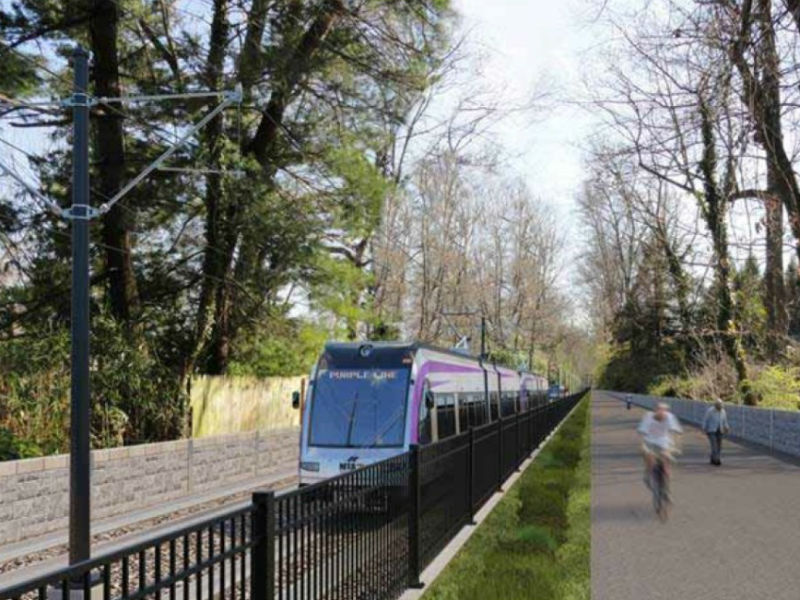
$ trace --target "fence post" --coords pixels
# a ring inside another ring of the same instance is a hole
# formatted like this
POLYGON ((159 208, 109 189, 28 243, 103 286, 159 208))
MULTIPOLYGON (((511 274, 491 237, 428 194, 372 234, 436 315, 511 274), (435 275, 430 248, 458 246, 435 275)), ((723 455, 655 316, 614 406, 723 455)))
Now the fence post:
POLYGON ((547 438, 549 431, 550 415, 552 404, 548 402, 545 406, 543 412, 543 416, 542 423, 543 421, 542 433, 541 437, 543 442, 547 438))
POLYGON ((529 426, 528 425, 529 433, 529 442, 528 455, 531 457, 536 447, 535 419, 536 415, 532 408, 529 412, 529 420, 528 418, 529 426))
POLYGON ((475 525, 474 514, 475 499, 474 496, 475 474, 474 458, 475 454, 474 450, 475 440, 474 428, 470 426, 468 441, 468 476, 467 480, 468 516, 468 525, 475 525))
POLYGON ((516 470, 520 472, 520 467, 522 462, 521 458, 522 454, 520 450, 521 443, 520 442, 520 414, 518 411, 515 416, 516 443, 515 448, 515 456, 516 470))
POLYGON ((420 581, 421 567, 420 538, 421 498, 420 448, 418 444, 411 444, 410 449, 410 479, 409 483, 410 507, 408 518, 409 568, 409 576, 408 587, 418 589, 423 587, 423 583, 420 581))
POLYGON ((497 491, 502 491, 502 485, 504 480, 503 475, 504 468, 503 453, 504 449, 503 444, 503 420, 501 415, 498 411, 498 419, 497 423, 498 429, 498 474, 497 491))
POLYGON ((543 437, 542 432, 544 428, 543 426, 546 408, 546 404, 542 404, 537 408, 536 425, 536 445, 537 449, 541 444, 541 441, 543 437))
POLYGON ((252 543, 250 572, 251 600, 273 600, 275 593, 275 521, 274 492, 257 492, 253 494, 253 503, 255 508, 252 518, 252 543))

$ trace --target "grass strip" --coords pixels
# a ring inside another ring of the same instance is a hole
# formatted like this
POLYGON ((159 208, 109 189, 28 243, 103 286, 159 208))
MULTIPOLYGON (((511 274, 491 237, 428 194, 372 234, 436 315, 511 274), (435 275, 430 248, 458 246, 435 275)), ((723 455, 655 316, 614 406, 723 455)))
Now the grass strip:
POLYGON ((425 593, 422 600, 485 600, 489 599, 586 600, 590 598, 589 573, 590 549, 590 506, 589 401, 587 396, 532 463, 511 488, 425 593))
POLYGON ((568 528, 565 543, 556 551, 556 558, 561 576, 556 597, 561 600, 590 600, 591 596, 590 564, 591 558, 591 477, 590 412, 587 408, 586 425, 584 433, 580 460, 578 464, 572 489, 570 493, 567 509, 568 528))

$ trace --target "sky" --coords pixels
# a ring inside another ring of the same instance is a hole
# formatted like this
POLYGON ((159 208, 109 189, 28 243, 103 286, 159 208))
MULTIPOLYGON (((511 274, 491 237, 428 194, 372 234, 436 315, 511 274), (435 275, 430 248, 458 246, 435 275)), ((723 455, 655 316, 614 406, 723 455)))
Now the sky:
POLYGON ((524 179, 534 194, 552 206, 567 232, 576 233, 575 197, 583 180, 581 144, 598 122, 590 113, 572 102, 582 98, 582 76, 588 55, 604 34, 594 20, 598 3, 587 0, 454 0, 454 7, 461 15, 461 27, 470 42, 486 51, 487 61, 481 75, 494 88, 514 101, 544 90, 548 95, 544 108, 515 115, 499 125, 496 132, 498 139, 509 152, 512 171, 524 179))
MULTIPOLYGON (((521 105, 536 93, 547 92, 546 108, 518 114, 508 118, 495 128, 495 135, 510 157, 508 168, 527 182, 531 190, 554 208, 560 220, 571 227, 574 222, 574 197, 582 179, 580 144, 593 123, 589 113, 566 102, 580 97, 582 64, 587 53, 597 41, 598 26, 591 20, 597 10, 597 3, 590 0, 453 0, 455 10, 461 15, 461 33, 466 36, 470 49, 485 55, 485 61, 479 75, 490 89, 495 90, 511 104, 521 105)), ((31 136, 29 131, 3 128, 4 138, 35 153, 45 152, 50 144, 45 136, 31 136)), ((16 166, 25 172, 25 160, 20 160, 16 166)))
MULTIPOLYGON (((470 41, 486 50, 488 62, 481 75, 489 85, 512 98, 522 98, 543 87, 551 96, 546 110, 526 113, 501 124, 496 132, 498 139, 510 151, 512 170, 526 181, 531 191, 555 209, 568 242, 562 284, 576 281, 569 268, 580 251, 577 214, 576 198, 583 180, 582 151, 587 137, 600 128, 601 118, 580 102, 588 97, 583 77, 594 77, 602 61, 597 59, 598 50, 616 41, 610 27, 597 17, 604 3, 599 0, 453 0, 455 10, 461 14, 461 29, 470 41)), ((742 261, 752 252, 763 261, 763 241, 753 228, 761 213, 758 204, 739 202, 731 210, 731 251, 736 261, 742 261)), ((686 210, 684 227, 695 229, 697 216, 694 210, 686 210)), ((622 0, 606 3, 604 17, 610 9, 637 5, 622 0)), ((794 252, 792 243, 787 243, 783 252, 786 265, 794 252)), ((709 258, 700 256, 698 260, 701 275, 709 258)), ((691 198, 687 206, 694 207, 691 198)))
MULTIPOLYGON (((460 33, 466 37, 469 50, 484 56, 478 78, 511 105, 522 105, 535 95, 544 92, 548 95, 542 107, 508 117, 494 128, 494 138, 507 151, 508 162, 505 166, 509 173, 521 177, 533 193, 552 207, 568 241, 578 239, 575 198, 582 181, 581 145, 598 121, 587 111, 569 102, 583 95, 582 76, 590 52, 602 39, 602 30, 595 20, 599 2, 591 0, 453 0, 454 9, 460 14, 460 33)), ((29 131, 4 128, 0 133, 8 140, 35 154, 46 152, 53 143, 45 135, 31 136, 29 131)), ((14 160, 18 169, 33 181, 35 177, 23 160, 14 160)), ((570 263, 578 250, 578 244, 568 243, 566 263, 570 263)))

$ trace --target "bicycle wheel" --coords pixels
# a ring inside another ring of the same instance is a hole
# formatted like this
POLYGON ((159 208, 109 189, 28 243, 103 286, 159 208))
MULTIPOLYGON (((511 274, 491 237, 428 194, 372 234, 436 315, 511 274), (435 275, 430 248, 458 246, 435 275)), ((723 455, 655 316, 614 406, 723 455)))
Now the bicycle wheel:
POLYGON ((660 461, 653 467, 653 484, 652 488, 654 509, 658 518, 662 521, 666 521, 668 517, 668 503, 665 476, 664 468, 660 461))
POLYGON ((652 477, 651 478, 651 487, 653 507, 656 513, 659 514, 661 509, 661 505, 662 497, 660 487, 660 479, 657 474, 657 469, 654 468, 652 477))

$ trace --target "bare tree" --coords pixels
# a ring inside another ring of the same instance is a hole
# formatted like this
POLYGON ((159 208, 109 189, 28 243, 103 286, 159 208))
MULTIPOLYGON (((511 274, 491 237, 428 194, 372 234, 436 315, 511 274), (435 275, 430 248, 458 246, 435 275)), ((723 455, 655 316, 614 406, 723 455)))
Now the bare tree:
MULTIPOLYGON (((693 32, 701 27, 707 11, 701 7, 695 14, 681 14, 694 30, 685 36, 683 30, 669 30, 670 23, 663 24, 660 29, 624 33, 629 50, 639 66, 632 70, 626 65, 615 68, 610 90, 613 100, 597 102, 607 112, 616 131, 622 135, 639 168, 658 180, 685 194, 696 202, 710 238, 715 278, 714 286, 717 299, 716 334, 736 368, 740 387, 748 402, 756 401, 749 390, 748 372, 731 287, 731 263, 729 254, 727 224, 729 204, 743 193, 741 182, 745 157, 747 125, 733 88, 733 69, 725 51, 717 45, 705 43, 693 32)), ((670 248, 662 243, 662 249, 666 251, 670 248)))

